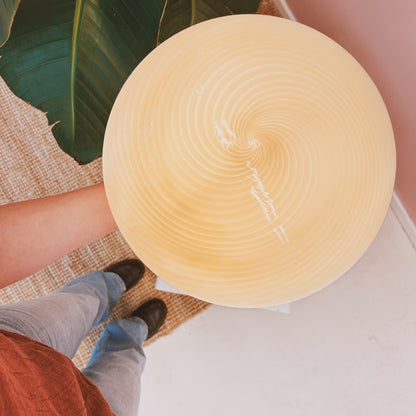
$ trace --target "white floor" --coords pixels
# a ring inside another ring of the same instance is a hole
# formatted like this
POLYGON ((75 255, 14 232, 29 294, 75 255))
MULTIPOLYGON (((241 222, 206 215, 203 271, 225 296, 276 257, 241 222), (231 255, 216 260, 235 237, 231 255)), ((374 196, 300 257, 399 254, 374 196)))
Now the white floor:
POLYGON ((169 336, 157 341, 146 349, 148 360, 142 380, 142 394, 139 416, 345 416, 415 416, 416 409, 416 253, 393 213, 390 211, 377 238, 366 254, 347 274, 325 290, 293 304, 291 315, 257 310, 239 310, 214 306, 181 327, 169 336))

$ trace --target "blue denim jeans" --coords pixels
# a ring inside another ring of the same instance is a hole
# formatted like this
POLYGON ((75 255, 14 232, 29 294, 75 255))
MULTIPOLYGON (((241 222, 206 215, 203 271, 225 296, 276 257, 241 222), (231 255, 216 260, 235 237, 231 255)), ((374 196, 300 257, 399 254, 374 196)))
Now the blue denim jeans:
MULTIPOLYGON (((73 281, 52 294, 38 298, 0 306, 0 328, 27 336, 49 346, 71 358, 74 356, 81 342, 92 329, 106 319, 126 288, 124 282, 117 274, 95 271, 73 281)), ((117 416, 137 416, 140 391, 140 376, 145 364, 145 358, 142 345, 147 336, 148 329, 146 323, 137 317, 115 321, 106 327, 94 348, 89 362, 83 372, 100 390, 117 416)))

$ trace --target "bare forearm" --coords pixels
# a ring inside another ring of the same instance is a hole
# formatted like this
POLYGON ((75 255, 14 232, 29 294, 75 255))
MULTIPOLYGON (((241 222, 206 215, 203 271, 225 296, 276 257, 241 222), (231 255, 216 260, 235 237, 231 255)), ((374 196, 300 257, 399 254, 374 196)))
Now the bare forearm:
POLYGON ((97 239, 117 229, 106 200, 103 183, 56 196, 21 202, 0 207, 0 233, 1 237, 0 254, 0 287, 4 287, 37 271, 79 247, 89 242, 97 239))

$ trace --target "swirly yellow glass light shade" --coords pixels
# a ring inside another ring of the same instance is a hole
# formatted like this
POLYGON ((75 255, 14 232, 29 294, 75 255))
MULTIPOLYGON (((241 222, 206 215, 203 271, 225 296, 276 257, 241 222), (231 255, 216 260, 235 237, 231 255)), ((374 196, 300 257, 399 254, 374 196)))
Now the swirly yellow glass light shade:
POLYGON ((306 296, 328 285, 349 269, 367 249, 382 224, 392 195, 395 173, 395 148, 391 123, 381 96, 369 76, 350 54, 326 36, 302 24, 274 17, 255 15, 240 15, 215 19, 190 27, 161 44, 142 61, 127 80, 115 102, 106 129, 103 158, 105 188, 112 212, 122 234, 131 247, 147 266, 170 284, 188 294, 213 303, 241 307, 263 307, 289 302, 306 296))

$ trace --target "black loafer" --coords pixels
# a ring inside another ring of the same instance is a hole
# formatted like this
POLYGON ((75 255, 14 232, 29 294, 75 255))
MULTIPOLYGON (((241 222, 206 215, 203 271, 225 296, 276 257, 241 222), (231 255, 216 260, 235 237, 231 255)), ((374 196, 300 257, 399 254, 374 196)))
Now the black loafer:
POLYGON ((136 259, 127 259, 111 265, 104 269, 104 272, 112 272, 116 274, 121 277, 124 282, 126 286, 126 290, 128 290, 135 286, 143 276, 145 271, 145 267, 143 263, 136 259))
POLYGON ((148 328, 148 334, 146 339, 148 339, 154 335, 160 328, 163 324, 165 320, 167 313, 167 308, 165 303, 162 299, 155 298, 146 302, 136 309, 131 315, 141 318, 147 324, 148 328))

